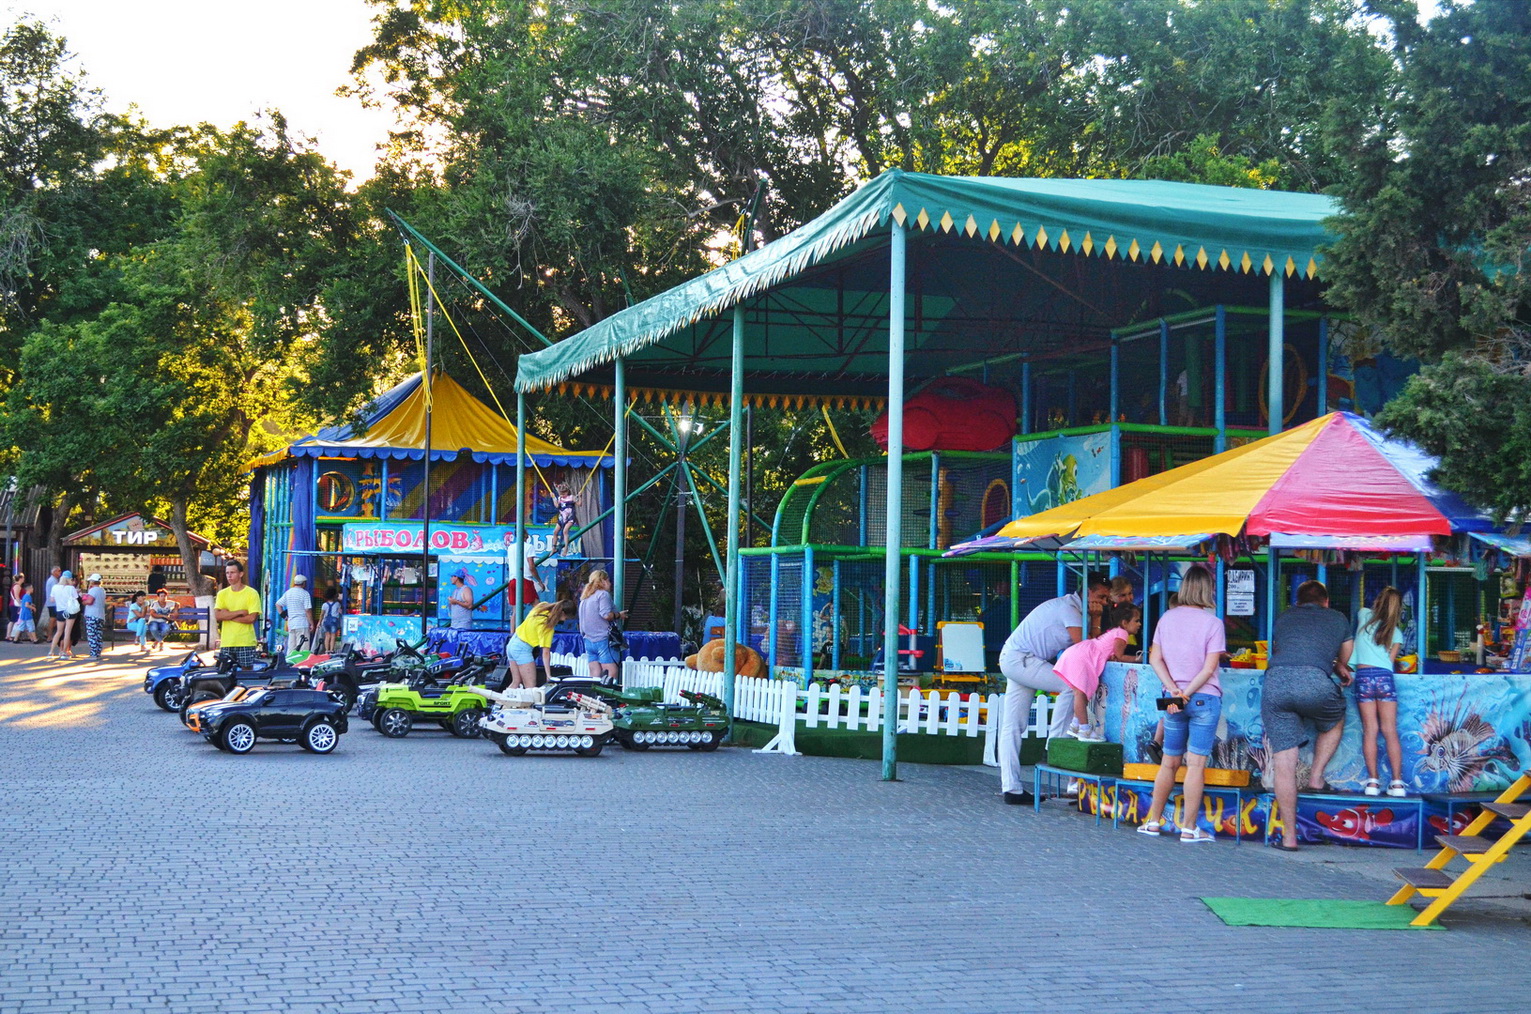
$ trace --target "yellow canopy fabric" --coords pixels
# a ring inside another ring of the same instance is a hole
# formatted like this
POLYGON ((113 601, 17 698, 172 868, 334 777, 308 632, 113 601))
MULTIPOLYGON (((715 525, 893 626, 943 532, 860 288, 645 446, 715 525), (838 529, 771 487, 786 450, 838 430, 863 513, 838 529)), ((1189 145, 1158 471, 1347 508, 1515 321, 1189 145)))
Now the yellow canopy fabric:
MULTIPOLYGON (((249 469, 275 463, 291 456, 330 457, 385 457, 417 459, 424 457, 426 401, 421 375, 416 374, 376 399, 365 433, 358 436, 347 426, 322 428, 319 433, 249 463, 249 469)), ((460 453, 469 453, 476 462, 514 463, 517 446, 516 427, 443 372, 433 376, 431 452, 433 460, 454 458, 460 453)), ((581 467, 610 466, 613 460, 600 452, 571 451, 530 435, 525 440, 527 456, 541 466, 556 464, 581 467)))
POLYGON ((1193 533, 1239 535, 1250 513, 1332 419, 1327 415, 1295 428, 1174 469, 1011 522, 995 534, 999 537, 1024 538, 1083 535, 1137 536, 1169 536, 1193 533))

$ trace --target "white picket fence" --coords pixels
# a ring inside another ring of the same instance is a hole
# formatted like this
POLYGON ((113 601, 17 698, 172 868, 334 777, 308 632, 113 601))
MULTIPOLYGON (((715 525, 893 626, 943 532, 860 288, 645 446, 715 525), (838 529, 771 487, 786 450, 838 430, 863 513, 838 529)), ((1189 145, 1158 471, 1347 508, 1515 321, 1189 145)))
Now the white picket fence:
MULTIPOLYGON (((779 726, 777 736, 759 752, 794 754, 797 727, 879 732, 883 726, 884 699, 882 689, 812 683, 805 690, 790 681, 740 676, 735 681, 733 718, 779 726)), ((964 736, 984 738, 983 763, 994 767, 1004 694, 985 695, 912 689, 898 693, 896 727, 900 734, 964 736)), ((622 688, 660 687, 666 702, 679 702, 681 690, 698 691, 722 698, 722 673, 700 673, 674 661, 628 661, 623 664, 622 688)), ((1039 694, 1034 702, 1028 731, 1045 733, 1050 721, 1051 698, 1039 694)))

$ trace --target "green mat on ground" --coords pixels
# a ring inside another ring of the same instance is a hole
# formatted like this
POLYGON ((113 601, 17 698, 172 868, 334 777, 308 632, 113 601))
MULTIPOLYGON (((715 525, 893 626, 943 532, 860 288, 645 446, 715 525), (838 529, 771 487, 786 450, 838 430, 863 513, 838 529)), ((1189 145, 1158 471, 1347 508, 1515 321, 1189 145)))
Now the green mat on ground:
POLYGON ((1389 906, 1380 901, 1359 900, 1249 898, 1201 898, 1203 902, 1228 926, 1250 926, 1378 930, 1445 929, 1438 925, 1416 927, 1409 924, 1418 913, 1409 905, 1389 906))

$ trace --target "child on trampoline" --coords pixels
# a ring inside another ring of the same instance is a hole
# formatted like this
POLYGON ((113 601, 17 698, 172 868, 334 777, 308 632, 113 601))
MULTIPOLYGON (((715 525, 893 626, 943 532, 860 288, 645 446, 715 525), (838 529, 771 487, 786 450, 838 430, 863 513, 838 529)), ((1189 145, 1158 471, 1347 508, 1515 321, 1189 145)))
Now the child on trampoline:
POLYGON ((553 541, 555 553, 568 553, 571 534, 576 524, 576 498, 565 483, 557 483, 556 488, 558 510, 553 541))
POLYGON ((1127 660, 1127 644, 1141 629, 1141 610, 1135 606, 1124 606, 1116 612, 1117 624, 1095 637, 1071 645, 1060 655, 1053 672, 1075 691, 1073 698, 1074 718, 1063 735, 1089 742, 1104 742, 1103 732, 1089 723, 1088 710, 1107 662, 1127 660))

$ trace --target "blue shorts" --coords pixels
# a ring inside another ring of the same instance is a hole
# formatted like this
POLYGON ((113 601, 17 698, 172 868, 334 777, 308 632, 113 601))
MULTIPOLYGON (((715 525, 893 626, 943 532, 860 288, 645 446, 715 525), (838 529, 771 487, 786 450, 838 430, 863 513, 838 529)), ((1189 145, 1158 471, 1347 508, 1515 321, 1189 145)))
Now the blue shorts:
POLYGON ((1209 757, 1216 742, 1216 732, 1221 710, 1221 696, 1196 692, 1191 697, 1189 703, 1176 713, 1166 713, 1164 717, 1164 732, 1163 753, 1168 756, 1183 756, 1186 752, 1203 757, 1209 757))
POLYGON ((517 636, 513 635, 507 640, 505 649, 507 658, 512 662, 520 664, 534 664, 535 660, 532 647, 517 636))
POLYGON ((1396 684, 1393 671, 1377 667, 1363 665, 1356 667, 1355 676, 1357 702, 1397 702, 1396 684))
POLYGON ((620 661, 615 650, 607 638, 595 639, 584 637, 584 648, 587 661, 600 664, 616 664, 620 661))

